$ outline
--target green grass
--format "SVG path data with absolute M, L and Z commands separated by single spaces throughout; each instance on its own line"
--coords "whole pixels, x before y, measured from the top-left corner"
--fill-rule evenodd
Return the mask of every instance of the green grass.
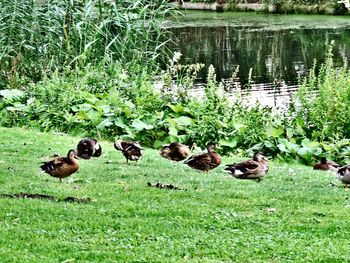
M 83 204 L 31 199 L 0 199 L 0 262 L 62 262 L 68 260 L 76 262 L 287 262 L 342 262 L 350 260 L 348 251 L 350 226 L 348 222 L 350 207 L 349 195 L 332 174 L 313 171 L 310 167 L 272 163 L 270 172 L 262 182 L 242 181 L 226 176 L 220 167 L 206 175 L 191 169 L 180 163 L 173 163 L 160 157 L 157 151 L 146 149 L 144 159 L 137 164 L 126 165 L 120 153 L 114 150 L 112 142 L 102 142 L 103 154 L 99 159 L 81 160 L 81 170 L 60 184 L 58 180 L 38 171 L 40 163 L 56 152 L 62 155 L 75 146 L 81 138 L 43 133 L 21 129 L 0 128 L 0 193 L 14 193 L 27 192 L 53 195 L 62 198 L 69 196 L 94 198 L 94 202 Z M 187 191 L 158 189 L 146 186 L 148 181 L 154 183 L 160 181 L 188 189 Z M 240 160 L 233 157 L 226 157 L 223 163 Z M 333 187 L 330 182 L 340 185 Z

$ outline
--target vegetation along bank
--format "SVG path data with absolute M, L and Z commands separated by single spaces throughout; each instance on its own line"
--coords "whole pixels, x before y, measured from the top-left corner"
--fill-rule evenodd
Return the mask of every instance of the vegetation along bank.
M 204 10 L 227 11 L 253 11 L 258 12 L 281 13 L 286 13 L 290 14 L 292 13 L 315 14 L 325 14 L 332 15 L 347 14 L 349 11 L 347 7 L 350 7 L 350 5 L 347 5 L 347 1 L 343 1 L 346 3 L 340 3 L 340 1 L 334 0 L 330 1 L 316 0 L 311 0 L 307 1 L 301 0 L 289 0 L 285 1 L 277 0 L 251 0 L 247 1 L 233 0 L 198 0 L 186 1 L 181 0 L 177 1 L 174 1 L 177 6 L 182 9 Z
M 299 92 L 295 96 L 289 110 L 282 114 L 276 113 L 273 109 L 259 105 L 246 106 L 238 94 L 235 101 L 229 101 L 222 93 L 222 87 L 216 80 L 214 67 L 209 67 L 204 99 L 187 96 L 202 65 L 182 65 L 177 63 L 179 55 L 170 53 L 162 37 L 168 33 L 162 26 L 162 21 L 177 12 L 167 1 L 159 1 L 151 4 L 147 1 L 117 1 L 113 4 L 100 1 L 73 2 L 51 1 L 1 1 L 0 6 L 0 33 L 6 37 L 0 39 L 0 125 L 7 127 L 27 127 L 47 131 L 57 131 L 82 136 L 89 136 L 111 140 L 118 138 L 139 141 L 143 146 L 158 148 L 163 144 L 176 141 L 190 145 L 194 142 L 203 148 L 208 141 L 214 140 L 222 144 L 221 154 L 236 154 L 243 155 L 262 150 L 266 155 L 287 161 L 298 161 L 309 164 L 321 156 L 327 156 L 341 163 L 350 162 L 350 110 L 349 106 L 350 94 L 349 69 L 347 65 L 338 70 L 333 66 L 331 45 L 328 54 L 328 59 L 319 72 L 312 70 L 308 78 L 301 80 Z M 163 82 L 162 89 L 154 89 L 154 82 Z M 160 64 L 166 64 L 162 69 Z

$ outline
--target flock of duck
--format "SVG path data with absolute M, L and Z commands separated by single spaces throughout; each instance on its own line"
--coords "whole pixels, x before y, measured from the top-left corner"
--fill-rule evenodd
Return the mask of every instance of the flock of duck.
M 102 152 L 102 148 L 96 140 L 91 138 L 84 138 L 78 144 L 75 151 L 74 149 L 69 150 L 66 157 L 62 157 L 56 154 L 50 161 L 45 162 L 41 165 L 41 169 L 46 173 L 53 177 L 59 178 L 60 182 L 64 178 L 68 177 L 79 170 L 79 164 L 77 158 L 88 159 L 101 156 Z M 182 161 L 192 168 L 207 172 L 217 167 L 221 164 L 221 156 L 215 150 L 218 145 L 216 142 L 209 142 L 207 145 L 207 150 L 190 156 L 191 150 L 195 147 L 195 143 L 191 148 L 178 142 L 174 142 L 169 144 L 163 145 L 160 154 L 163 158 L 178 162 Z M 238 179 L 247 179 L 260 180 L 269 172 L 268 158 L 259 152 L 254 155 L 253 159 L 247 160 L 239 163 L 227 164 L 224 171 Z M 126 160 L 126 164 L 129 161 L 137 161 L 142 159 L 143 149 L 139 143 L 131 141 L 115 140 L 114 145 L 115 149 L 122 152 Z M 347 186 L 350 182 L 350 165 L 346 165 L 341 168 L 337 163 L 328 160 L 322 156 L 321 162 L 314 165 L 312 169 L 319 170 L 327 170 L 336 171 L 339 179 Z

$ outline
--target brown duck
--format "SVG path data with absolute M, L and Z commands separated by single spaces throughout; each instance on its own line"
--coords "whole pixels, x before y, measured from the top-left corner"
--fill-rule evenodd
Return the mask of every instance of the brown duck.
M 256 153 L 253 158 L 252 160 L 243 161 L 243 162 L 226 165 L 226 168 L 223 170 L 230 174 L 234 177 L 240 179 L 254 179 L 261 180 L 263 176 L 265 176 L 268 172 L 269 168 L 268 163 L 268 159 L 261 153 Z
M 162 145 L 163 149 L 160 151 L 160 155 L 164 158 L 175 161 L 181 161 L 187 158 L 190 153 L 190 150 L 188 146 L 180 143 L 178 142 L 172 142 L 174 143 Z
M 326 157 L 322 157 L 320 163 L 316 163 L 313 167 L 314 170 L 325 170 L 338 171 L 338 169 L 340 166 L 340 165 L 332 161 L 327 160 Z
M 55 157 L 51 160 L 47 162 L 43 162 L 43 165 L 41 165 L 41 169 L 46 173 L 53 177 L 59 178 L 60 182 L 62 182 L 62 178 L 68 177 L 69 176 L 79 170 L 79 163 L 76 159 L 77 157 L 77 153 L 72 149 L 68 151 L 67 157 L 63 157 L 57 156 Z
M 193 155 L 187 160 L 183 162 L 192 168 L 200 170 L 207 172 L 215 168 L 221 164 L 221 157 L 215 150 L 217 146 L 217 143 L 213 142 L 209 142 L 207 145 L 207 152 L 197 153 L 199 154 Z
M 89 159 L 92 157 L 98 157 L 101 155 L 102 151 L 102 149 L 98 142 L 94 139 L 90 138 L 84 138 L 78 143 L 77 148 L 77 154 L 79 158 L 88 159 Z
M 142 152 L 143 148 L 137 143 L 132 141 L 128 141 L 116 140 L 114 144 L 115 149 L 121 151 L 126 159 L 126 163 L 128 163 L 128 160 L 133 161 L 137 161 L 141 159 L 142 159 Z

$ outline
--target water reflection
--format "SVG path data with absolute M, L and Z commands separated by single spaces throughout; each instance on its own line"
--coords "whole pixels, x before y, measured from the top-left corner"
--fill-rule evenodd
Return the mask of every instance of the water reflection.
M 283 80 L 287 85 L 292 85 L 297 83 L 299 75 L 305 75 L 312 66 L 315 58 L 320 63 L 325 61 L 326 53 L 331 40 L 335 40 L 335 45 L 333 53 L 334 63 L 337 67 L 343 65 L 343 60 L 349 60 L 350 56 L 350 29 L 345 28 L 329 29 L 310 29 L 304 28 L 277 30 L 265 30 L 258 26 L 194 26 L 171 28 L 175 44 L 171 48 L 175 51 L 179 51 L 183 54 L 181 63 L 203 63 L 208 67 L 211 63 L 216 69 L 218 80 L 231 78 L 233 72 L 239 64 L 239 71 L 237 75 L 242 86 L 247 83 L 250 69 L 252 67 L 252 79 L 254 83 L 275 83 Z M 205 81 L 206 73 L 204 70 L 201 75 L 201 81 Z

